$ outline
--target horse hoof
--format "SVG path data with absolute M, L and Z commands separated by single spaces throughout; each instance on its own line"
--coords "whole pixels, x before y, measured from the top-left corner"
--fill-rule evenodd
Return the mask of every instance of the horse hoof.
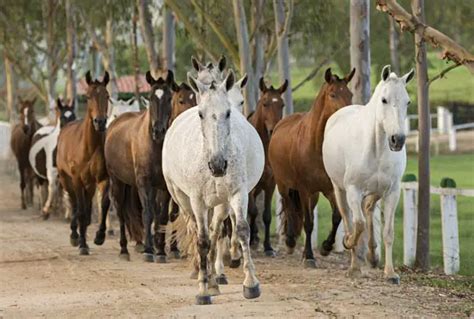
M 154 262 L 154 255 L 149 253 L 143 253 L 143 258 L 145 262 Z
M 97 231 L 96 236 L 94 240 L 94 244 L 98 246 L 101 246 L 105 241 L 105 233 L 100 231 Z
M 243 286 L 243 294 L 246 299 L 251 299 L 258 298 L 261 294 L 260 288 L 258 283 L 255 287 L 249 287 Z
M 196 304 L 199 305 L 207 305 L 211 304 L 211 296 L 209 295 L 197 295 L 196 298 Z
M 79 250 L 79 255 L 89 255 L 89 248 L 87 247 L 80 247 Z
M 75 247 L 79 246 L 79 238 L 77 237 L 70 237 L 70 242 L 73 247 Z
M 139 244 L 137 243 L 135 247 L 135 251 L 139 253 L 143 253 L 144 251 L 144 245 L 140 243 Z
M 346 276 L 350 278 L 363 278 L 364 276 L 361 270 L 362 269 L 356 268 L 350 268 L 347 273 Z
M 400 285 L 400 277 L 397 275 L 396 275 L 386 278 L 387 282 L 388 282 L 395 285 Z
M 129 254 L 121 253 L 119 256 L 120 259 L 124 261 L 130 261 L 130 256 Z
M 230 268 L 239 268 L 241 263 L 240 259 L 232 260 L 234 259 L 232 259 L 229 265 Z
M 320 254 L 323 256 L 328 256 L 332 250 L 333 249 L 333 245 L 328 242 L 329 241 L 324 241 L 320 250 Z
M 287 245 L 287 253 L 288 255 L 292 255 L 294 252 L 295 248 L 293 247 L 288 247 Z
M 275 251 L 272 249 L 268 249 L 270 250 L 265 250 L 264 252 L 265 256 L 270 257 L 275 257 L 276 255 Z
M 156 258 L 156 263 L 167 263 L 167 256 L 165 255 L 157 255 Z
M 227 285 L 228 283 L 227 279 L 225 275 L 226 274 L 222 274 L 217 276 L 216 277 L 216 282 L 220 285 Z
M 173 250 L 175 251 L 171 251 L 171 255 L 174 257 L 172 258 L 179 259 L 181 258 L 180 253 L 178 250 Z
M 115 234 L 113 229 L 109 229 L 108 231 L 107 229 L 107 236 L 114 236 Z
M 316 267 L 316 261 L 313 259 L 305 259 L 304 262 L 304 268 L 307 269 L 315 269 Z
M 191 273 L 190 278 L 191 279 L 198 279 L 198 271 L 195 270 Z
M 218 286 L 214 287 L 210 287 L 208 288 L 208 292 L 210 296 L 215 296 L 220 295 L 220 291 L 218 287 Z
M 50 214 L 43 211 L 42 215 L 42 219 L 44 220 L 48 220 L 50 216 Z

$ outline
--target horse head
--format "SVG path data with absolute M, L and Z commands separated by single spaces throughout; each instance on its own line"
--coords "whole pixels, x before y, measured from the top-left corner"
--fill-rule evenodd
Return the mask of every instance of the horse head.
M 414 74 L 413 69 L 402 77 L 398 77 L 395 73 L 391 72 L 390 66 L 388 65 L 383 68 L 381 76 L 381 80 L 377 86 L 373 95 L 369 103 L 375 103 L 376 111 L 376 120 L 381 126 L 387 135 L 389 148 L 393 151 L 399 151 L 404 147 L 406 135 L 405 122 L 407 114 L 407 110 L 410 100 L 406 88 L 407 83 L 413 78 Z
M 89 70 L 86 74 L 86 82 L 88 85 L 86 96 L 87 98 L 87 113 L 91 120 L 96 131 L 101 132 L 106 131 L 107 116 L 108 108 L 109 94 L 106 88 L 109 81 L 109 73 L 106 71 L 102 81 L 97 80 L 93 80 Z
M 57 100 L 56 110 L 56 114 L 57 118 L 58 119 L 60 124 L 60 128 L 64 127 L 66 124 L 75 120 L 76 120 L 76 116 L 74 108 L 74 101 L 71 102 L 71 105 L 63 104 L 59 98 Z
M 36 101 L 36 97 L 32 100 L 23 100 L 19 97 L 18 96 L 20 108 L 19 106 L 20 120 L 20 122 L 22 126 L 23 132 L 26 134 L 30 134 L 32 127 L 34 131 L 35 122 L 36 124 L 34 109 L 34 105 Z
M 320 93 L 323 98 L 324 109 L 328 111 L 330 115 L 334 113 L 341 108 L 352 104 L 352 93 L 347 86 L 353 77 L 355 73 L 355 68 L 348 74 L 344 78 L 340 78 L 336 75 L 331 72 L 331 68 L 328 68 L 325 73 L 324 77 L 326 82 L 323 86 Z
M 191 77 L 192 87 L 196 87 L 201 96 L 201 100 L 197 107 L 201 125 L 201 131 L 204 141 L 205 150 L 208 161 L 208 166 L 211 172 L 214 177 L 221 177 L 226 174 L 228 161 L 228 146 L 230 143 L 230 132 L 231 126 L 230 122 L 232 109 L 232 106 L 228 99 L 228 91 L 231 90 L 234 84 L 234 74 L 231 70 L 222 83 L 211 82 L 211 84 L 207 85 Z
M 151 88 L 149 99 L 149 105 L 148 112 L 150 112 L 150 130 L 153 141 L 163 140 L 168 126 L 171 113 L 171 107 L 172 91 L 178 91 L 178 86 L 174 80 L 174 75 L 172 71 L 168 69 L 166 79 L 161 76 L 157 79 L 154 79 L 149 70 L 146 74 L 146 81 L 150 84 Z
M 257 104 L 257 111 L 262 118 L 264 122 L 265 128 L 270 137 L 273 132 L 273 130 L 277 123 L 281 120 L 283 113 L 284 102 L 281 96 L 288 88 L 288 79 L 278 88 L 274 88 L 273 85 L 267 87 L 264 81 L 264 78 L 262 77 L 259 82 L 259 88 L 261 92 L 261 96 Z
M 190 108 L 197 105 L 196 98 L 196 94 L 189 85 L 183 82 L 176 88 L 177 90 L 173 93 L 172 100 L 172 112 L 170 120 L 170 123 L 180 114 Z
M 216 67 L 212 62 L 207 63 L 205 66 L 201 63 L 194 57 L 192 57 L 192 64 L 198 75 L 197 79 L 201 82 L 208 85 L 213 81 L 222 82 L 224 78 L 223 72 L 226 66 L 226 60 L 225 56 L 221 56 L 221 57 Z

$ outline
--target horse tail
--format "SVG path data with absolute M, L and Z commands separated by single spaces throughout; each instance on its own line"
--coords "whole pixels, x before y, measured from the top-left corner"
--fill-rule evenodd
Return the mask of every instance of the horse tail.
M 138 242 L 142 242 L 144 237 L 143 225 L 142 216 L 142 209 L 137 189 L 127 185 L 124 188 L 124 196 L 122 204 L 122 208 L 124 220 L 129 234 L 130 240 Z
M 198 235 L 197 228 L 197 224 L 195 219 L 193 215 L 187 214 L 180 211 L 179 215 L 173 223 L 173 229 L 176 231 L 172 233 L 170 240 L 178 242 L 178 248 L 180 252 L 182 257 L 190 258 L 190 261 L 194 268 L 194 269 L 198 269 L 199 261 L 199 256 L 197 248 Z
M 286 235 L 286 244 L 293 249 L 296 245 L 296 238 L 300 236 L 303 228 L 303 213 L 301 200 L 300 195 L 298 191 L 294 189 L 288 189 L 288 197 L 291 203 L 284 203 L 284 207 L 283 212 L 282 219 L 283 230 Z M 293 209 L 289 209 L 290 204 Z

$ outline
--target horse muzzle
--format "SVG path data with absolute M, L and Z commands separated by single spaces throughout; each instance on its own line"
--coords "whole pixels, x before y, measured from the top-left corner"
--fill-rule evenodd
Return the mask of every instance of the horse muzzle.
M 403 147 L 405 143 L 406 136 L 403 134 L 397 134 L 395 135 L 391 135 L 389 138 L 389 146 L 390 150 L 397 152 L 401 150 Z
M 30 126 L 29 125 L 25 125 L 24 124 L 23 129 L 24 134 L 29 134 L 30 130 Z
M 104 132 L 106 130 L 107 118 L 94 118 L 93 120 L 93 124 L 96 131 L 100 132 Z
M 153 126 L 155 127 L 152 128 L 152 139 L 155 141 L 161 141 L 164 139 L 166 132 L 166 127 Z
M 221 156 L 215 156 L 211 158 L 212 159 L 208 162 L 208 166 L 211 172 L 212 176 L 217 177 L 221 177 L 226 175 L 227 168 L 228 162 Z

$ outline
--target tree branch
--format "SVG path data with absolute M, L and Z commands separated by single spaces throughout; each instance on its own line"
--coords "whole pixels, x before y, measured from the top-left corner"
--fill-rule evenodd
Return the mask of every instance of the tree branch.
M 419 35 L 433 46 L 437 48 L 439 47 L 443 49 L 442 58 L 450 60 L 457 64 L 461 64 L 468 68 L 472 74 L 474 71 L 474 55 L 469 52 L 464 48 L 449 37 L 441 32 L 423 23 L 416 17 L 411 14 L 398 4 L 396 0 L 376 0 L 377 9 L 394 17 L 395 21 L 400 25 L 402 31 L 406 30 Z
M 432 78 L 428 81 L 428 86 L 429 86 L 435 81 L 444 77 L 446 73 L 447 73 L 452 70 L 460 66 L 462 64 L 454 64 L 450 66 L 441 71 L 440 73 Z
M 292 92 L 294 92 L 304 85 L 307 82 L 314 78 L 322 67 L 328 63 L 329 63 L 331 59 L 330 58 L 326 58 L 314 68 L 306 77 L 295 86 L 292 88 Z

